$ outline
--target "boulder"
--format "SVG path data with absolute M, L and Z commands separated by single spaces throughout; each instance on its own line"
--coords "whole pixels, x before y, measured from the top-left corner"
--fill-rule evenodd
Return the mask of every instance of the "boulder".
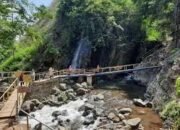
M 120 120 L 120 119 L 114 112 L 110 112 L 108 115 L 108 119 L 112 120 L 114 123 L 118 123 Z
M 122 120 L 126 119 L 124 118 L 126 117 L 122 114 L 118 114 L 118 117 Z
M 83 88 L 83 86 L 81 84 L 77 83 L 76 82 L 75 87 L 76 89 Z
M 133 103 L 137 106 L 141 107 L 145 107 L 146 105 L 146 103 L 141 99 L 133 99 Z
M 115 123 L 118 123 L 120 120 L 121 119 L 117 116 L 116 116 L 111 120 Z
M 102 94 L 97 94 L 99 95 L 94 95 L 94 101 L 104 100 L 104 95 Z
M 33 102 L 36 107 L 37 107 L 41 104 L 43 104 L 37 99 L 32 99 L 31 102 Z
M 62 126 L 58 126 L 58 130 L 68 130 L 66 128 Z
M 60 111 L 54 111 L 52 114 L 53 117 L 57 117 L 62 114 L 61 113 Z
M 51 94 L 56 94 L 60 92 L 60 90 L 55 86 L 53 89 L 52 87 Z
M 79 95 L 80 96 L 84 95 L 89 91 L 86 89 L 82 88 L 78 88 L 76 92 L 78 96 Z
M 131 113 L 132 111 L 132 109 L 130 108 L 123 108 L 119 110 L 119 113 L 126 114 L 127 113 Z
M 25 111 L 29 113 L 29 112 L 33 111 L 33 110 L 35 106 L 35 104 L 31 101 L 25 101 L 22 106 L 22 109 Z
M 107 117 L 109 118 L 107 119 L 111 119 L 111 120 L 116 117 L 116 114 L 112 112 L 110 112 Z
M 42 128 L 42 124 L 40 123 L 38 123 L 34 128 L 33 130 L 41 130 Z
M 62 102 L 66 102 L 68 99 L 68 97 L 65 92 L 62 92 L 58 95 L 57 100 L 61 102 L 62 100 Z
M 82 87 L 87 89 L 88 87 L 88 86 L 87 82 L 85 82 L 81 83 L 81 85 Z
M 98 116 L 103 116 L 104 114 L 104 110 L 100 108 L 95 108 L 96 114 Z
M 94 110 L 95 106 L 94 108 L 94 105 L 87 103 L 83 106 L 85 106 L 85 110 Z
M 67 93 L 67 95 L 68 99 L 73 100 L 77 99 L 76 98 L 75 94 L 73 93 Z
M 127 122 L 127 126 L 128 125 L 132 127 L 138 127 L 141 121 L 141 119 L 139 118 L 135 118 L 127 120 L 126 124 Z
M 60 83 L 59 85 L 59 89 L 63 91 L 67 90 L 67 85 L 64 83 Z
M 152 108 L 153 107 L 153 103 L 151 102 L 146 102 L 146 107 Z

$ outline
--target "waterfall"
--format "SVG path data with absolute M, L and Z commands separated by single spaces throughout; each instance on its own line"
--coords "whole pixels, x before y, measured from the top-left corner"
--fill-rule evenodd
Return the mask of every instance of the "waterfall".
M 89 59 L 89 57 L 91 54 L 91 50 L 90 41 L 86 38 L 81 39 L 78 43 L 78 46 L 74 54 L 74 55 L 71 65 L 72 68 L 75 69 L 83 67 L 85 67 L 87 63 L 87 59 Z

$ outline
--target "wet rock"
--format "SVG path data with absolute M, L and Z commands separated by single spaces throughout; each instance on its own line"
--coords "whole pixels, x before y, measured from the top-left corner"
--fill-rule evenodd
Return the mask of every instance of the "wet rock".
M 141 107 L 145 107 L 146 105 L 146 104 L 143 100 L 139 99 L 133 99 L 133 103 L 137 106 Z
M 55 94 L 60 93 L 60 90 L 55 86 L 53 89 L 52 87 L 51 94 Z
M 127 113 L 131 113 L 132 111 L 132 109 L 130 108 L 123 108 L 119 110 L 119 113 L 126 114 Z
M 83 82 L 82 84 L 81 82 L 81 86 L 84 88 L 88 88 L 88 86 L 87 82 Z
M 121 120 L 120 119 L 116 114 L 115 112 L 110 112 L 107 117 L 107 118 L 111 120 L 115 123 L 117 123 Z
M 58 130 L 68 130 L 66 128 L 62 126 L 58 126 Z
M 132 127 L 138 127 L 141 121 L 141 119 L 139 118 L 135 118 L 127 120 L 126 124 L 131 126 Z
M 43 104 L 37 99 L 32 99 L 31 102 L 33 102 L 36 107 L 37 107 L 41 104 Z
M 39 123 L 34 127 L 34 130 L 42 130 L 42 125 L 43 124 Z
M 81 84 L 77 83 L 76 82 L 75 87 L 76 89 L 83 88 L 83 86 Z
M 118 123 L 120 120 L 121 119 L 117 116 L 116 116 L 111 120 L 115 123 Z
M 94 101 L 104 100 L 104 95 L 102 94 L 97 94 L 99 95 L 94 95 Z
M 124 118 L 126 117 L 122 114 L 118 114 L 119 118 L 122 120 L 126 119 Z
M 86 89 L 82 88 L 78 88 L 76 92 L 78 96 L 79 95 L 80 96 L 84 95 L 89 91 Z
M 57 100 L 59 101 L 66 102 L 68 99 L 68 97 L 65 92 L 62 92 L 58 95 Z
M 152 102 L 147 102 L 146 105 L 146 107 L 152 108 L 153 106 Z
M 94 110 L 95 106 L 94 108 L 94 105 L 87 103 L 83 106 L 85 106 L 85 110 Z
M 64 83 L 60 83 L 59 88 L 59 89 L 63 91 L 67 90 L 67 85 Z
M 35 106 L 35 104 L 31 101 L 27 101 L 23 103 L 22 108 L 23 110 L 29 113 L 29 112 L 33 111 L 33 110 Z
M 67 95 L 68 99 L 72 100 L 76 100 L 76 97 L 74 93 L 67 93 Z
M 54 111 L 52 114 L 53 117 L 57 117 L 62 114 L 61 113 L 60 111 Z
M 122 115 L 126 116 L 124 117 L 127 118 L 130 116 L 130 113 L 126 113 Z
M 104 110 L 100 108 L 95 108 L 96 114 L 98 116 L 104 116 Z

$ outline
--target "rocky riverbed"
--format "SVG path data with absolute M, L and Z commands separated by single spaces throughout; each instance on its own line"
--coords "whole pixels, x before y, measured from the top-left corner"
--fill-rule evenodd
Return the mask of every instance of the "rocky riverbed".
M 103 83 L 96 85 L 94 89 L 92 86 L 88 86 L 86 82 L 80 83 L 69 83 L 61 83 L 53 88 L 49 97 L 45 97 L 41 100 L 33 99 L 26 101 L 21 108 L 30 113 L 30 115 L 34 117 L 56 130 L 159 130 L 162 126 L 162 122 L 159 116 L 151 109 L 152 105 L 150 102 L 139 99 L 132 99 L 142 97 L 142 93 L 144 92 L 144 88 L 134 85 L 125 85 L 121 83 Z M 34 130 L 38 130 L 41 125 L 36 121 L 30 118 L 29 122 Z M 22 116 L 20 120 L 25 123 L 26 122 L 26 118 Z M 43 130 L 47 129 L 46 127 L 42 127 Z

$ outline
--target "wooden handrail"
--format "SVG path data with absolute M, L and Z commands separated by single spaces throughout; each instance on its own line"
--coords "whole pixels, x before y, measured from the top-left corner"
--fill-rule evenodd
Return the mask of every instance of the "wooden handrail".
M 3 94 L 0 98 L 1 101 L 3 98 L 3 103 L 4 101 L 5 95 L 14 87 L 16 87 L 16 84 L 18 80 L 18 78 L 16 78 L 10 86 L 9 88 L 8 86 L 8 88 Z
M 26 112 L 24 110 L 20 109 L 21 113 L 22 112 L 31 118 L 35 120 L 40 123 L 46 127 L 51 130 L 55 130 L 54 129 L 45 124 L 37 119 Z M 28 123 L 27 125 L 29 125 Z

